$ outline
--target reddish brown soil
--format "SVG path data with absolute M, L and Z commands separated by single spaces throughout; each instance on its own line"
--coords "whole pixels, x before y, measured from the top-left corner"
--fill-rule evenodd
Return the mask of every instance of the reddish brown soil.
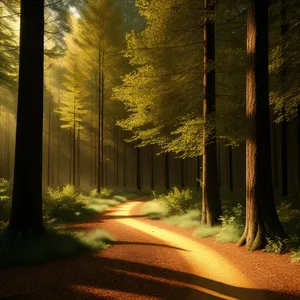
M 243 299 L 300 299 L 300 264 L 291 264 L 288 256 L 282 256 L 258 252 L 249 252 L 243 248 L 237 248 L 233 245 L 216 243 L 213 239 L 200 239 L 192 237 L 192 231 L 168 225 L 161 221 L 148 220 L 140 215 L 140 203 L 134 207 L 130 214 L 133 219 L 178 233 L 195 241 L 200 244 L 216 250 L 255 283 L 252 288 L 246 289 L 228 285 L 195 275 L 187 262 L 177 249 L 159 239 L 116 221 L 121 218 L 129 218 L 126 214 L 117 216 L 113 215 L 114 210 L 122 211 L 123 205 L 115 208 L 89 222 L 74 226 L 86 230 L 100 228 L 105 228 L 115 236 L 117 241 L 112 247 L 105 251 L 95 254 L 86 254 L 74 259 L 53 262 L 38 266 L 12 268 L 0 271 L 0 299 L 29 299 L 36 300 L 57 299 L 61 300 L 82 299 L 114 299 L 118 300 L 145 299 Z M 205 290 L 221 293 L 225 297 L 218 297 Z M 201 291 L 195 287 L 195 282 L 204 289 Z M 243 293 L 238 293 L 241 289 Z

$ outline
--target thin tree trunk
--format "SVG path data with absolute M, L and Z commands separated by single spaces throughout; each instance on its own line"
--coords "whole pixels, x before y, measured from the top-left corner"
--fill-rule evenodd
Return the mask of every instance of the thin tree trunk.
M 80 153 L 81 149 L 81 139 L 80 128 L 80 124 L 78 124 L 77 135 L 77 185 L 80 190 L 81 173 L 81 157 Z
M 57 177 L 58 187 L 60 187 L 60 118 L 58 114 L 57 116 Z M 58 110 L 60 110 L 60 89 L 59 87 L 58 98 Z
M 137 171 L 136 172 L 136 185 L 138 190 L 141 190 L 142 189 L 141 184 L 141 149 L 142 148 L 138 147 L 136 149 L 136 162 L 137 166 L 136 167 Z
M 165 153 L 165 187 L 168 191 L 170 188 L 169 173 L 169 153 Z
M 219 217 L 222 215 L 218 175 L 217 156 L 216 128 L 208 128 L 208 123 L 213 125 L 215 127 L 214 115 L 216 110 L 215 105 L 216 101 L 215 88 L 215 22 L 215 6 L 214 1 L 204 0 L 205 17 L 204 22 L 204 74 L 203 81 L 204 91 L 203 112 L 203 116 L 205 123 L 203 134 L 203 171 L 202 202 L 202 215 L 201 222 L 202 224 L 211 226 L 220 223 Z M 208 119 L 213 119 L 213 122 L 208 122 Z M 207 132 L 211 132 L 210 136 Z
M 116 128 L 116 135 L 117 133 L 116 140 L 116 185 L 118 188 L 119 182 L 119 129 L 117 125 Z
M 101 100 L 102 94 L 101 89 L 102 81 L 101 74 L 102 76 L 101 67 L 101 49 L 99 44 L 98 55 L 98 81 L 98 138 L 97 143 L 98 141 L 97 148 L 97 157 L 98 161 L 97 166 L 97 191 L 100 195 L 101 189 L 101 164 L 101 116 Z
M 126 138 L 125 131 L 123 131 L 124 133 L 124 142 L 123 147 L 124 145 L 123 152 L 123 188 L 126 188 L 126 180 L 127 172 L 126 151 L 126 147 L 127 149 L 125 139 Z
M 43 99 L 44 77 L 43 71 L 44 61 L 44 1 L 40 0 L 21 0 L 20 54 L 17 119 L 16 144 L 13 194 L 11 212 L 8 230 L 9 237 L 14 238 L 20 235 L 29 236 L 40 235 L 44 233 L 42 213 L 42 160 L 43 138 Z
M 201 171 L 200 173 L 201 169 L 200 171 L 201 165 L 201 160 L 200 156 L 197 156 L 197 168 L 196 175 L 197 173 L 196 177 L 197 176 L 196 180 L 197 178 L 196 187 L 197 185 L 197 189 L 198 191 L 201 187 L 200 183 L 201 177 Z
M 72 128 L 70 128 L 69 133 L 69 184 L 71 184 L 72 180 Z
M 180 184 L 181 188 L 184 188 L 185 184 L 185 180 L 184 182 L 185 177 L 184 162 L 184 160 L 182 159 L 180 159 Z
M 150 184 L 151 190 L 154 190 L 155 187 L 154 182 L 154 152 L 153 147 L 155 146 L 151 145 L 150 148 Z
M 232 147 L 230 144 L 228 147 L 228 156 L 229 172 L 229 187 L 230 191 L 233 191 L 233 166 L 232 151 Z
M 298 104 L 297 109 L 297 134 L 298 150 L 298 188 L 300 191 L 300 107 Z
M 5 121 L 6 130 L 5 137 L 6 135 L 5 148 L 6 153 L 5 160 L 5 165 L 6 173 L 5 171 L 6 177 L 9 180 L 11 176 L 10 171 L 10 166 L 11 168 L 10 161 L 11 158 L 10 153 L 10 130 L 9 113 L 7 108 L 6 111 L 6 123 Z
M 268 5 L 267 1 L 255 0 L 251 0 L 248 12 L 247 41 L 247 54 L 248 58 L 247 81 L 246 118 L 247 119 L 246 142 L 246 224 L 244 233 L 237 245 L 242 245 L 246 244 L 247 249 L 252 250 L 263 248 L 266 242 L 266 238 L 269 234 L 281 237 L 285 236 L 284 230 L 278 218 L 274 202 L 271 159 L 270 123 L 269 100 L 268 67 Z
M 50 96 L 49 94 L 48 101 L 48 146 L 47 169 L 47 185 L 49 188 L 50 184 L 51 162 L 51 105 Z M 50 92 L 49 93 L 50 95 Z
M 104 54 L 102 51 L 102 59 L 101 68 L 102 66 L 101 73 L 101 182 L 102 188 L 104 185 L 104 165 L 105 161 L 104 150 Z

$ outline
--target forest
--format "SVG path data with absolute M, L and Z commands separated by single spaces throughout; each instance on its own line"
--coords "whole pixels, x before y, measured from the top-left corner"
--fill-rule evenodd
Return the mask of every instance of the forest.
M 300 71 L 300 5 L 296 0 L 0 0 L 0 299 L 45 299 L 44 283 L 38 274 L 48 281 L 49 299 L 300 299 Z M 52 274 L 61 270 L 63 279 L 58 280 Z

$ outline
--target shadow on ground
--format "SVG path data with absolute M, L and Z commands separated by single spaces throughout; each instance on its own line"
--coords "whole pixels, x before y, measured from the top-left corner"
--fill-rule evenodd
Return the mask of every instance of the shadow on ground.
M 13 288 L 10 294 L 0 294 L 0 300 L 9 299 L 25 300 L 48 299 L 62 299 L 67 300 L 72 299 L 128 299 L 132 300 L 137 299 L 146 299 L 151 298 L 176 300 L 191 299 L 203 299 L 208 300 L 225 298 L 212 294 L 216 292 L 225 296 L 243 300 L 276 299 L 299 299 L 299 295 L 293 295 L 270 291 L 240 288 L 221 283 L 216 281 L 186 273 L 140 263 L 132 262 L 119 259 L 112 259 L 99 256 L 86 255 L 77 260 L 52 264 L 43 269 L 43 266 L 38 269 L 39 277 L 35 276 L 36 267 L 18 270 L 18 277 L 22 278 L 27 277 L 23 284 L 22 294 L 14 293 Z M 204 289 L 204 291 L 196 290 L 195 285 Z M 43 278 L 49 278 L 48 282 L 42 282 Z M 0 283 L 3 288 L 3 281 L 1 278 Z M 30 290 L 29 286 L 33 286 L 34 290 Z M 58 277 L 53 277 L 56 273 Z

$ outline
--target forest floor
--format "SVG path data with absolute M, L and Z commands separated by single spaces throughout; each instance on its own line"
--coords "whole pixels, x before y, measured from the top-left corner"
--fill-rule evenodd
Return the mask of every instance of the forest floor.
M 260 251 L 248 252 L 244 247 L 238 248 L 232 244 L 218 243 L 212 238 L 202 239 L 193 237 L 191 229 L 184 229 L 168 225 L 162 221 L 147 219 L 140 214 L 140 208 L 144 201 L 138 200 L 128 202 L 112 208 L 88 222 L 72 225 L 72 229 L 85 230 L 100 228 L 108 230 L 117 240 L 108 250 L 102 252 L 85 254 L 72 259 L 57 261 L 37 266 L 21 267 L 0 270 L 0 300 L 7 299 L 27 300 L 54 299 L 64 300 L 83 299 L 113 299 L 120 300 L 149 299 L 192 299 L 243 299 L 247 300 L 268 299 L 300 299 L 300 264 L 291 264 L 289 256 L 266 253 Z

